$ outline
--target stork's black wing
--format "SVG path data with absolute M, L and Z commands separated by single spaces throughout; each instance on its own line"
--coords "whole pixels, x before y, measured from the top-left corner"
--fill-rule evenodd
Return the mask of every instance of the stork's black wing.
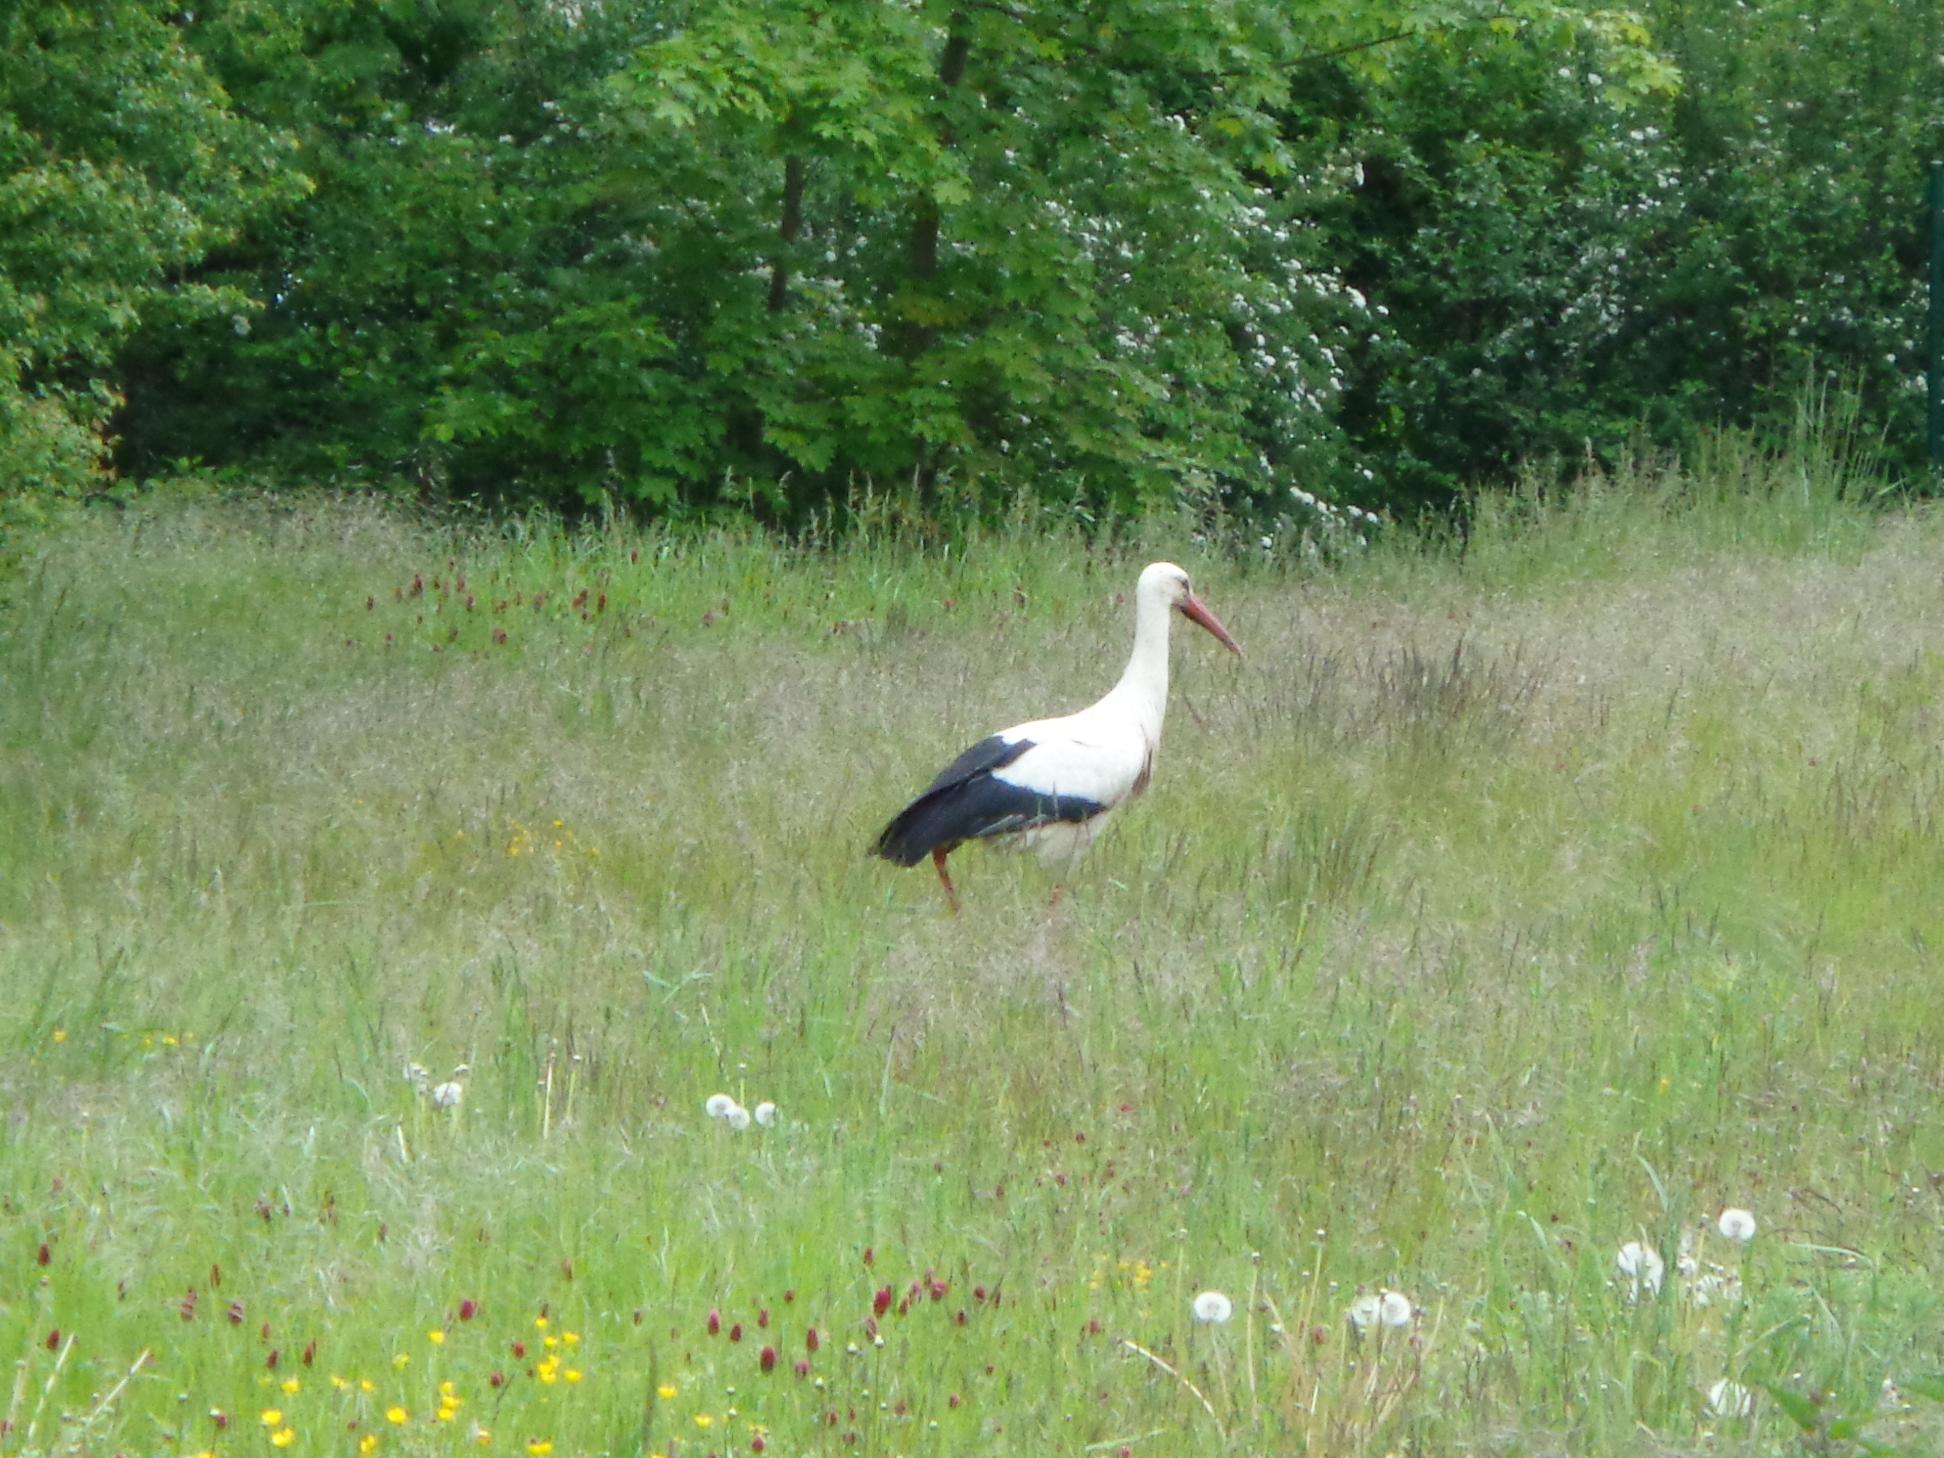
M 902 866 L 913 866 L 936 848 L 950 849 L 966 840 L 1010 833 L 1057 821 L 1085 821 L 1103 812 L 1104 806 L 1080 797 L 1056 795 L 996 778 L 994 772 L 1016 761 L 1035 745 L 1031 739 L 1008 740 L 995 734 L 970 747 L 941 771 L 928 788 L 887 825 L 874 844 L 874 853 Z

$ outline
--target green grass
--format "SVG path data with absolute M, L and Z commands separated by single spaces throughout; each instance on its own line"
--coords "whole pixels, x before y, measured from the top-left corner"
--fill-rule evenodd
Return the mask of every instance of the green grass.
M 1859 505 L 1831 471 L 1747 460 L 1701 481 L 1638 467 L 1567 503 L 1528 498 L 1482 514 L 1465 549 L 1394 540 L 1325 571 L 1228 562 L 1166 533 L 1099 550 L 1027 525 L 926 555 L 886 530 L 822 551 L 743 536 L 427 525 L 363 502 L 166 502 L 56 528 L 26 554 L 0 633 L 0 1349 L 18 1362 L 0 1453 L 261 1454 L 460 1452 L 695 1455 L 770 1454 L 1656 1454 L 1807 1452 L 1781 1393 L 1816 1394 L 1821 1452 L 1859 1452 L 1837 1420 L 1869 1416 L 1888 1377 L 1910 1398 L 1867 1432 L 1912 1454 L 1944 1446 L 1944 1407 L 1918 1394 L 1944 1362 L 1943 896 L 1944 524 Z M 964 742 L 1008 721 L 1084 703 L 1120 670 L 1133 574 L 1150 554 L 1181 559 L 1250 653 L 1239 665 L 1196 633 L 1177 634 L 1175 704 L 1153 791 L 1112 828 L 1052 923 L 1036 865 L 972 848 L 956 859 L 967 915 L 946 917 L 934 882 L 865 855 L 876 828 Z M 1356 1336 L 1352 1300 L 1386 1286 L 1417 1304 L 1410 1328 Z M 1666 1252 L 1659 1297 L 1630 1301 L 1614 1256 L 1631 1239 Z M 1683 1234 L 1740 1289 L 1703 1306 L 1673 1267 Z M 736 1133 L 702 1111 L 713 1091 L 780 1105 L 776 1127 Z M 463 1106 L 440 1111 L 403 1072 L 465 1073 Z M 1711 1416 L 1706 1392 L 1724 1377 L 1756 1392 L 1752 1417 Z M 1205 1287 L 1235 1298 L 1231 1323 L 1198 1327 L 1189 1303 Z M 1747 1247 L 1712 1230 L 1729 1204 L 1761 1223 Z

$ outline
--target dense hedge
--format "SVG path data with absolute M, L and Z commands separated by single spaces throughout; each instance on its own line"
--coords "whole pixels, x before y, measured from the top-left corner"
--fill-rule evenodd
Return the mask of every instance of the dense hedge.
M 1944 151 L 1944 25 L 1932 0 L 1663 0 L 1641 15 L 1568 5 L 1078 2 L 827 6 L 803 0 L 215 0 L 190 12 L 129 0 L 80 7 L 22 0 L 0 36 L 0 488 L 71 489 L 110 446 L 125 472 L 186 461 L 575 508 L 614 501 L 655 513 L 745 509 L 789 521 L 868 480 L 910 491 L 924 509 L 1034 497 L 1087 513 L 1133 512 L 1184 497 L 1270 518 L 1302 514 L 1291 489 L 1378 507 L 1436 506 L 1535 459 L 1577 460 L 1730 422 L 1760 430 L 1787 417 L 1804 385 L 1835 371 L 1861 398 L 1894 466 L 1914 466 L 1921 437 L 1922 165 Z

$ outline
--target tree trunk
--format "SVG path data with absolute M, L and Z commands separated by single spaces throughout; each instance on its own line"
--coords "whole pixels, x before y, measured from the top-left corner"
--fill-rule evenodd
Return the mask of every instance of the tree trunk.
M 921 285 L 931 282 L 937 276 L 941 217 L 935 200 L 928 194 L 921 194 L 914 205 L 909 247 L 911 280 Z M 970 39 L 963 11 L 953 13 L 938 72 L 939 94 L 941 99 L 960 83 L 968 66 Z M 934 339 L 935 328 L 924 324 L 914 324 L 905 329 L 904 354 L 913 359 L 924 353 Z M 941 123 L 941 142 L 947 150 L 955 145 L 955 137 L 949 123 Z
M 914 202 L 909 244 L 910 285 L 924 292 L 937 277 L 941 219 L 936 200 L 925 191 Z M 947 40 L 939 62 L 937 96 L 941 105 L 962 80 L 967 69 L 971 40 L 965 12 L 957 9 L 949 22 Z M 923 440 L 916 442 L 912 484 L 922 510 L 928 514 L 936 504 L 938 468 Z M 937 334 L 934 324 L 911 320 L 900 330 L 899 351 L 907 361 L 918 361 L 930 348 Z M 940 142 L 947 151 L 955 146 L 955 136 L 949 120 L 940 119 Z
M 803 157 L 799 154 L 792 154 L 785 158 L 783 203 L 779 231 L 780 245 L 773 260 L 767 309 L 772 313 L 780 312 L 785 306 L 788 294 L 790 248 L 797 240 L 801 227 L 805 169 Z

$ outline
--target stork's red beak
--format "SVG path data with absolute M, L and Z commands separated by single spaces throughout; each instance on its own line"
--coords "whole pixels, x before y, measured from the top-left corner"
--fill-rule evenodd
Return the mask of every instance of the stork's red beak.
M 1218 618 L 1191 592 L 1177 604 L 1178 611 L 1202 627 L 1239 657 L 1243 656 L 1242 651 Z

